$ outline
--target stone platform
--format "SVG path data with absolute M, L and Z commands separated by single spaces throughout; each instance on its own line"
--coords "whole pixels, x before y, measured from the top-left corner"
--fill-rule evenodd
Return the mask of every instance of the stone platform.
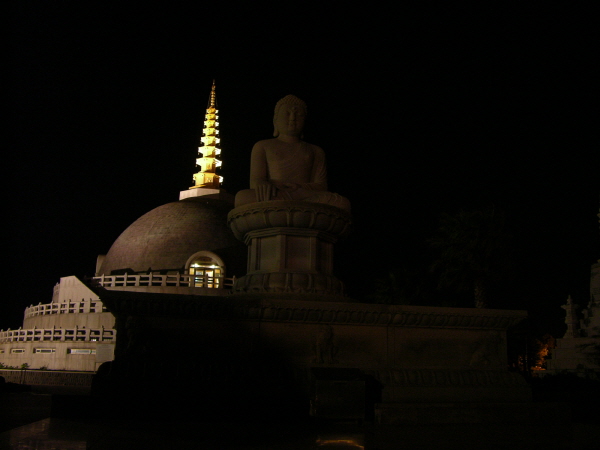
M 257 410 L 274 412 L 289 407 L 300 414 L 308 414 L 318 385 L 322 396 L 332 396 L 323 387 L 346 385 L 349 398 L 339 398 L 340 409 L 362 405 L 364 414 L 356 414 L 357 418 L 374 416 L 376 408 L 398 421 L 407 405 L 442 404 L 464 405 L 467 410 L 474 404 L 528 404 L 531 400 L 530 388 L 520 375 L 507 371 L 506 329 L 525 318 L 525 311 L 378 305 L 342 302 L 278 299 L 273 296 L 234 295 L 229 297 L 203 297 L 111 291 L 101 293 L 105 305 L 116 315 L 119 336 L 114 362 L 100 370 L 95 384 L 99 395 L 137 395 L 132 404 L 148 394 L 163 391 L 163 386 L 185 386 L 187 402 L 201 401 L 206 414 L 257 414 Z M 185 406 L 170 405 L 162 411 Z

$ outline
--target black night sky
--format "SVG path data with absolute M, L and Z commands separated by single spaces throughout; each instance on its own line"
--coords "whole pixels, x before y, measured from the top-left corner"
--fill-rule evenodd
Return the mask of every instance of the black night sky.
M 346 282 L 350 293 L 358 296 L 376 273 L 420 261 L 441 213 L 492 206 L 505 212 L 507 227 L 514 240 L 514 279 L 500 308 L 527 309 L 540 326 L 557 335 L 563 331 L 560 306 L 569 294 L 585 303 L 588 299 L 590 265 L 600 257 L 598 214 L 600 175 L 597 128 L 597 89 L 592 44 L 596 35 L 587 11 L 570 9 L 496 9 L 487 5 L 476 9 L 415 7 L 385 11 L 349 10 L 346 3 L 324 2 L 317 7 L 301 3 L 297 10 L 253 5 L 219 10 L 203 7 L 126 8 L 109 2 L 14 2 L 10 43 L 11 143 L 6 171 L 9 175 L 8 258 L 11 274 L 0 312 L 0 328 L 19 327 L 25 305 L 50 302 L 52 288 L 62 275 L 94 275 L 96 255 L 103 253 L 129 224 L 151 209 L 178 199 L 178 192 L 190 187 L 210 84 L 216 78 L 222 140 L 224 188 L 233 193 L 248 186 L 249 158 L 253 143 L 271 136 L 273 107 L 278 99 L 291 93 L 305 100 L 309 107 L 305 139 L 324 148 L 328 159 L 330 189 L 351 199 L 355 224 L 355 234 L 338 248 L 337 276 Z

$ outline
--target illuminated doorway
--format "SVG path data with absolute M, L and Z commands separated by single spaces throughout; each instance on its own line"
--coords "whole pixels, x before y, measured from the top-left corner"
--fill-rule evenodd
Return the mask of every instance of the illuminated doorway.
M 186 265 L 190 276 L 190 286 L 194 287 L 217 288 L 221 288 L 223 285 L 223 278 L 225 274 L 225 268 L 221 259 L 216 255 L 210 252 L 204 251 L 195 254 L 189 259 Z

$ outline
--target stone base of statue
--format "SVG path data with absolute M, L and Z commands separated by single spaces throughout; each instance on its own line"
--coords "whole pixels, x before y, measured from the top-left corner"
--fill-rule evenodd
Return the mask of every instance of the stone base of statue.
M 114 361 L 102 367 L 95 378 L 93 396 L 108 407 L 110 414 L 147 415 L 152 418 L 196 414 L 200 420 L 222 417 L 267 418 L 312 416 L 340 420 L 368 420 L 381 425 L 488 423 L 504 424 L 538 420 L 554 425 L 556 410 L 543 411 L 531 401 L 531 389 L 521 375 L 508 371 L 506 329 L 526 318 L 526 311 L 517 311 L 366 304 L 346 302 L 325 302 L 315 295 L 313 300 L 297 300 L 262 294 L 219 297 L 112 291 L 96 288 L 104 303 L 116 317 L 117 339 Z
M 267 293 L 288 294 L 296 298 L 300 295 L 320 295 L 325 300 L 343 301 L 343 283 L 333 275 L 333 246 L 338 240 L 347 236 L 351 230 L 351 217 L 348 212 L 330 205 L 300 201 L 284 201 L 278 200 L 247 204 L 232 210 L 228 216 L 228 223 L 235 236 L 248 245 L 248 270 L 247 275 L 236 280 L 233 291 L 238 294 Z

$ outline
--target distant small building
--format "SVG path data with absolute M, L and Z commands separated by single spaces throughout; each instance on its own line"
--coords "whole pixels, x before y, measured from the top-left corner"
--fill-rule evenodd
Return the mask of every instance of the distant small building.
M 563 338 L 556 340 L 556 348 L 552 350 L 552 358 L 547 360 L 547 373 L 574 373 L 583 377 L 600 379 L 600 259 L 597 263 L 593 264 L 591 268 L 590 295 L 590 300 L 586 308 L 582 310 L 569 296 L 566 304 L 562 306 L 566 313 L 565 322 L 567 326 L 567 330 Z
M 25 309 L 23 326 L 16 330 L 0 331 L 0 362 L 6 366 L 21 367 L 25 364 L 30 368 L 35 369 L 45 368 L 49 370 L 95 371 L 102 362 L 113 360 L 116 335 L 114 315 L 107 311 L 99 297 L 75 276 L 62 277 L 55 287 L 51 303 L 32 305 Z

